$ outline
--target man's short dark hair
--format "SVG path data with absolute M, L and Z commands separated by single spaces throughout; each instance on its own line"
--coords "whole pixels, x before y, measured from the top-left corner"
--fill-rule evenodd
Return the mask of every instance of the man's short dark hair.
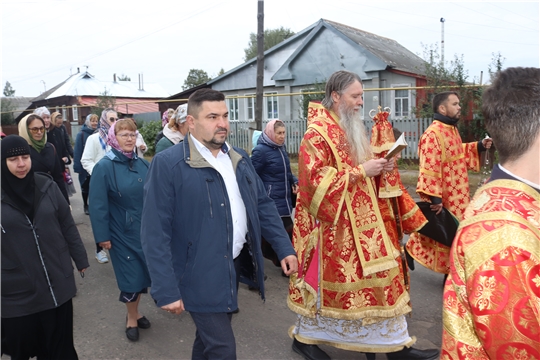
M 439 109 L 438 111 L 439 106 L 445 103 L 451 95 L 456 95 L 459 99 L 459 95 L 457 92 L 453 91 L 448 91 L 446 92 L 442 92 L 435 95 L 433 99 L 433 112 L 435 113 L 439 113 Z
M 501 164 L 517 159 L 530 149 L 540 132 L 540 68 L 532 68 L 513 67 L 500 72 L 496 77 L 491 86 L 484 91 L 482 98 L 482 109 L 487 130 L 492 138 L 499 154 L 499 160 Z
M 188 115 L 196 117 L 200 111 L 203 102 L 208 101 L 225 101 L 225 95 L 219 91 L 208 88 L 203 88 L 205 89 L 200 89 L 191 94 L 188 100 Z
M 343 91 L 356 81 L 360 82 L 362 84 L 361 78 L 355 73 L 349 71 L 342 70 L 335 72 L 331 75 L 326 84 L 325 95 L 324 99 L 322 100 L 322 104 L 325 108 L 330 109 L 335 104 L 332 98 L 332 94 L 335 90 L 340 96 L 343 92 Z

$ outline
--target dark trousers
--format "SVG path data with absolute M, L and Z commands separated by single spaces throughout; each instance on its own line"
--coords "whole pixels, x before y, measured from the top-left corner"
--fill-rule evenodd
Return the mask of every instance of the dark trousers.
M 235 340 L 231 324 L 232 314 L 222 313 L 205 313 L 189 312 L 197 328 L 196 335 L 192 351 L 192 360 L 236 360 L 236 349 Z
M 1 326 L 2 334 L 2 353 L 10 355 L 12 360 L 26 360 L 37 355 L 37 360 L 52 360 L 56 359 L 75 360 L 79 358 L 74 347 L 73 338 L 73 309 L 71 298 L 68 302 L 56 308 L 25 316 L 13 318 L 2 318 Z

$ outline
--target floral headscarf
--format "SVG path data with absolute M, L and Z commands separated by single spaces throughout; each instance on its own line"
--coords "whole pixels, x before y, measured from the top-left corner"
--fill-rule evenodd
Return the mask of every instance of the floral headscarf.
M 111 108 L 106 108 L 108 109 L 103 110 L 98 125 L 100 139 L 100 143 L 104 151 L 106 148 L 107 144 L 107 140 L 109 132 L 111 126 L 108 121 L 107 117 L 107 113 L 111 112 L 115 112 L 117 111 Z
M 108 133 L 108 140 L 107 138 L 108 143 L 111 147 L 112 148 L 120 152 L 126 156 L 127 157 L 131 159 L 133 158 L 135 147 L 134 148 L 131 152 L 126 152 L 121 148 L 119 144 L 116 136 L 115 131 L 116 122 L 110 126 Z

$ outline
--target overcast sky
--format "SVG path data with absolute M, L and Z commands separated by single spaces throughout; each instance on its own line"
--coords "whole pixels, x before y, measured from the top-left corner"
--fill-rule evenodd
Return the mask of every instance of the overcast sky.
M 1 0 L 2 38 L 2 89 L 8 80 L 16 91 L 16 96 L 35 96 L 63 81 L 79 68 L 86 69 L 100 80 L 111 81 L 114 74 L 125 74 L 137 81 L 139 73 L 143 73 L 145 83 L 158 83 L 171 94 L 179 93 L 190 68 L 204 69 L 210 76 L 215 77 L 221 68 L 227 71 L 243 63 L 244 51 L 248 44 L 250 32 L 257 32 L 257 0 L 147 0 Z M 403 1 L 397 2 L 354 0 L 265 0 L 265 29 L 283 26 L 297 32 L 324 18 L 395 40 L 421 57 L 425 45 L 441 45 L 441 17 L 445 19 L 445 60 L 451 60 L 456 54 L 463 57 L 470 81 L 478 80 L 483 70 L 485 83 L 492 54 L 500 52 L 505 59 L 504 66 L 539 66 L 539 2 L 451 2 L 445 1 L 413 2 Z

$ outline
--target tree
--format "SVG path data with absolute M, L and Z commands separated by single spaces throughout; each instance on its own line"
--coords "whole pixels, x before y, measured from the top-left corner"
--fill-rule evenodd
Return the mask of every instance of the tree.
M 187 77 L 184 81 L 184 85 L 182 87 L 183 91 L 205 83 L 212 79 L 211 78 L 205 71 L 200 69 L 190 69 L 190 70 Z
M 3 125 L 15 124 L 13 111 L 17 109 L 9 98 L 14 96 L 15 91 L 7 80 L 4 88 L 3 93 L 5 97 L 1 100 L 0 107 L 1 116 L 0 123 Z
M 217 75 L 218 76 L 220 76 L 224 74 L 225 72 L 223 68 L 221 68 Z
M 14 90 L 9 82 L 10 81 L 6 81 L 6 83 L 3 92 L 4 96 L 8 97 L 12 97 L 15 93 L 15 90 Z
M 307 121 L 308 113 L 308 106 L 311 101 L 320 101 L 325 97 L 326 79 L 319 83 L 316 79 L 315 82 L 308 90 L 304 90 L 302 95 L 297 99 L 299 106 L 299 116 L 301 120 Z
M 123 74 L 118 77 L 118 81 L 131 81 L 131 78 L 124 74 Z
M 116 100 L 107 89 L 103 89 L 105 90 L 99 95 L 97 99 L 96 104 L 92 109 L 92 113 L 97 115 L 100 117 L 103 110 L 107 109 L 108 108 L 114 108 L 116 104 Z
M 265 51 L 280 43 L 288 38 L 292 37 L 296 33 L 288 28 L 281 27 L 274 29 L 268 29 L 264 31 L 264 49 Z M 244 49 L 245 53 L 245 57 L 244 60 L 247 61 L 257 56 L 257 33 L 250 33 L 250 39 L 248 44 L 248 48 Z

